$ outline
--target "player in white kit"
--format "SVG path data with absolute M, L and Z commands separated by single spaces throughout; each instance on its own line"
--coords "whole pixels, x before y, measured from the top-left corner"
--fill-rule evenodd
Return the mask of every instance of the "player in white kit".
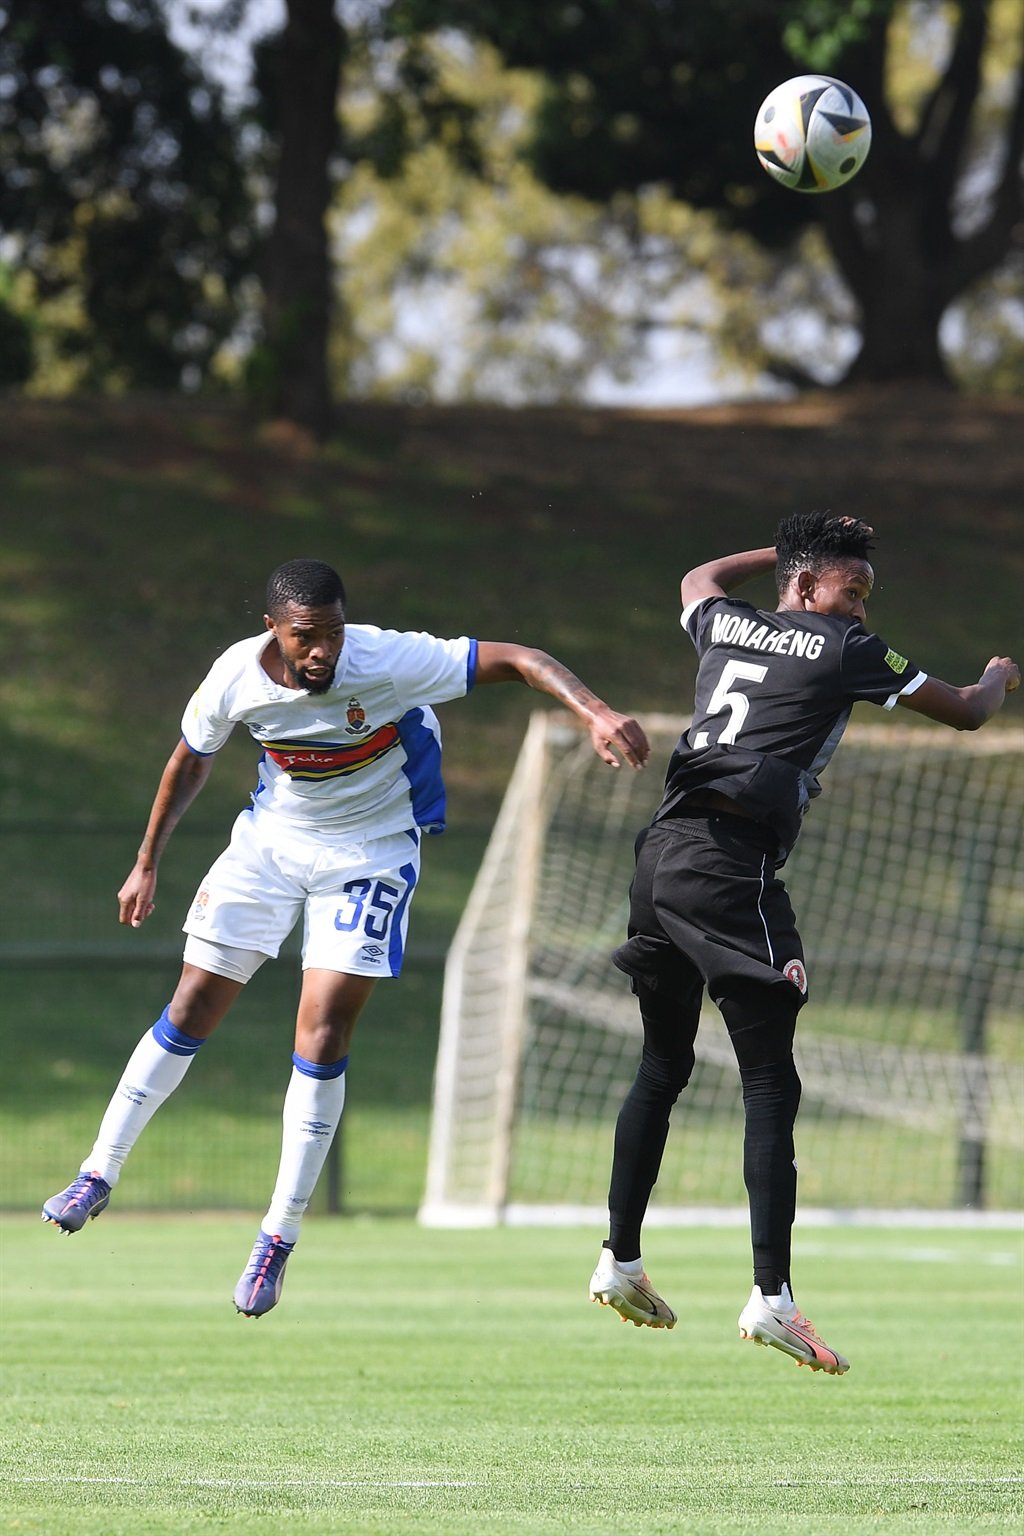
M 215 663 L 185 709 L 181 739 L 164 769 L 135 866 L 118 895 L 120 922 L 138 928 L 154 909 L 158 861 L 176 824 L 207 779 L 215 754 L 240 722 L 263 749 L 252 804 L 237 817 L 228 846 L 203 879 L 187 918 L 183 969 L 173 998 L 136 1047 L 104 1116 L 94 1145 L 75 1181 L 43 1204 L 43 1217 L 70 1234 L 104 1211 L 129 1150 L 247 982 L 303 917 L 303 979 L 296 1023 L 293 1068 L 284 1106 L 282 1154 L 276 1188 L 233 1299 L 239 1312 L 259 1317 L 278 1303 L 286 1264 L 342 1114 L 349 1047 L 356 1021 L 378 978 L 400 974 L 411 900 L 419 876 L 421 836 L 444 830 L 445 806 L 439 727 L 430 705 L 461 697 L 477 684 L 520 682 L 553 696 L 586 722 L 595 751 L 608 765 L 642 767 L 650 749 L 638 722 L 611 709 L 560 663 L 532 647 L 345 625 L 345 590 L 335 570 L 319 561 L 296 559 L 269 577 L 264 632 L 232 645 Z

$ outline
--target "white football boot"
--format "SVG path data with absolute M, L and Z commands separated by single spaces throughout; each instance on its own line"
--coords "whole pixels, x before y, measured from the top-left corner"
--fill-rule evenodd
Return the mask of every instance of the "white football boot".
M 799 1365 L 806 1365 L 813 1371 L 823 1371 L 828 1374 L 841 1375 L 849 1369 L 849 1362 L 822 1340 L 812 1323 L 797 1309 L 788 1286 L 784 1286 L 780 1296 L 766 1298 L 756 1284 L 738 1319 L 740 1338 L 775 1348 L 794 1358 Z
M 642 1260 L 619 1263 L 610 1249 L 602 1248 L 598 1264 L 590 1280 L 589 1293 L 591 1300 L 616 1311 L 624 1322 L 633 1322 L 635 1326 L 672 1329 L 677 1320 L 676 1314 L 654 1289 L 643 1267 Z

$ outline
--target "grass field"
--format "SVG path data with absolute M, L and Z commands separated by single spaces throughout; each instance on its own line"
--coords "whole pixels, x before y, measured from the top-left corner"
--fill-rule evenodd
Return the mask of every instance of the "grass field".
M 0 816 L 143 820 L 187 697 L 223 646 L 259 627 L 265 576 L 281 560 L 312 554 L 335 562 L 346 578 L 352 620 L 536 644 L 558 655 L 617 707 L 637 712 L 687 709 L 695 659 L 678 626 L 678 580 L 687 567 L 730 549 L 762 547 L 781 515 L 818 506 L 865 517 L 880 530 L 871 621 L 901 653 L 956 683 L 973 680 L 992 654 L 1013 648 L 1024 563 L 1019 489 L 1024 473 L 1024 402 L 875 389 L 776 404 L 679 413 L 347 407 L 338 434 L 315 452 L 288 444 L 237 409 L 162 400 L 7 402 L 0 421 L 0 578 L 6 583 L 0 633 L 17 663 L 0 682 L 8 749 L 0 763 Z M 526 689 L 491 688 L 443 710 L 453 819 L 494 811 L 532 703 Z M 219 821 L 251 786 L 253 750 L 227 748 L 203 796 L 203 814 Z M 758 602 L 773 599 L 767 578 L 747 589 Z
M 0 421 L 0 633 L 14 662 L 0 680 L 6 751 L 0 757 L 0 962 L 5 968 L 0 1105 L 6 1204 L 31 1205 L 70 1175 L 131 1047 L 164 1006 L 178 972 L 182 912 L 253 782 L 253 746 L 237 732 L 163 860 L 157 913 L 140 933 L 118 930 L 113 896 L 129 868 L 187 696 L 221 648 L 259 625 L 264 577 L 281 560 L 304 554 L 335 560 L 347 578 L 353 620 L 536 643 L 556 653 L 616 705 L 640 714 L 687 708 L 695 659 L 678 626 L 678 576 L 722 549 L 761 546 L 780 515 L 818 505 L 868 517 L 880 530 L 872 622 L 903 653 L 959 683 L 1016 643 L 1024 550 L 1018 491 L 1024 475 L 1024 402 L 873 390 L 692 412 L 346 408 L 338 433 L 316 450 L 222 404 L 145 399 L 6 402 Z M 440 958 L 465 899 L 536 696 L 521 688 L 487 688 L 443 708 L 451 829 L 428 848 L 413 920 L 409 974 L 394 989 L 380 989 L 360 1026 L 346 1118 L 349 1209 L 412 1210 L 420 1197 L 440 991 Z M 176 1144 L 202 1145 L 209 1201 L 252 1200 L 254 1159 L 276 1160 L 279 1104 L 288 1069 L 295 977 L 266 972 L 211 1046 L 166 1127 L 161 1116 L 133 1161 L 125 1202 L 163 1201 Z M 1006 705 L 1006 723 L 1024 719 L 1024 692 Z M 198 1199 L 198 1173 L 191 1169 L 185 1194 Z M 647 775 L 654 799 L 663 763 Z M 767 579 L 749 595 L 771 601 Z
M 582 1299 L 600 1234 L 582 1231 L 423 1232 L 407 1219 L 421 1192 L 444 947 L 462 905 L 535 696 L 498 687 L 444 709 L 452 830 L 428 855 L 412 941 L 423 949 L 397 987 L 381 990 L 360 1026 L 344 1132 L 343 1193 L 347 1210 L 396 1214 L 310 1221 L 279 1312 L 257 1324 L 236 1318 L 228 1297 L 254 1235 L 255 1216 L 139 1217 L 130 1207 L 167 1202 L 232 1207 L 264 1200 L 276 1163 L 294 1003 L 294 969 L 264 973 L 135 1153 L 115 1211 L 69 1243 L 30 1215 L 0 1217 L 5 1414 L 0 1456 L 0 1531 L 56 1536 L 173 1536 L 193 1532 L 387 1533 L 792 1536 L 1019 1531 L 1024 1511 L 1021 1241 L 1008 1233 L 811 1231 L 800 1242 L 800 1301 L 854 1363 L 847 1378 L 826 1380 L 735 1339 L 749 1262 L 741 1232 L 657 1231 L 647 1253 L 658 1284 L 685 1312 L 670 1336 L 626 1328 Z M 872 621 L 895 647 L 954 682 L 970 681 L 993 653 L 1015 648 L 1023 573 L 1024 402 L 886 396 L 885 391 L 690 414 L 350 409 L 336 438 L 318 450 L 277 437 L 236 411 L 155 401 L 7 402 L 0 424 L 0 630 L 12 663 L 0 683 L 8 746 L 0 764 L 4 1200 L 32 1206 L 71 1176 L 130 1048 L 163 1007 L 178 971 L 180 917 L 198 878 L 253 781 L 252 745 L 233 740 L 165 860 L 157 917 L 140 935 L 117 930 L 112 896 L 127 872 L 187 695 L 222 646 L 259 625 L 261 583 L 275 563 L 302 554 L 335 560 L 349 581 L 353 620 L 536 643 L 556 653 L 617 706 L 642 714 L 686 708 L 694 663 L 677 627 L 680 572 L 724 549 L 761 546 L 779 516 L 818 505 L 869 518 L 881 530 Z M 1004 718 L 1024 719 L 1021 693 Z
M 839 1230 L 798 1235 L 800 1298 L 825 1335 L 851 1357 L 844 1379 L 809 1374 L 778 1353 L 739 1344 L 735 1324 L 748 1276 L 746 1233 L 737 1230 L 653 1232 L 647 1254 L 656 1281 L 682 1313 L 672 1334 L 631 1328 L 584 1300 L 600 1234 L 584 1230 L 427 1232 L 406 1221 L 310 1221 L 276 1313 L 256 1323 L 236 1317 L 228 1297 L 253 1236 L 250 1221 L 128 1218 L 113 1211 L 70 1242 L 32 1218 L 5 1218 L 2 1235 L 5 1402 L 0 1530 L 54 1536 L 177 1536 L 186 1532 L 403 1533 L 594 1533 L 796 1536 L 1017 1531 L 1024 1516 L 1021 1238 L 1011 1232 Z

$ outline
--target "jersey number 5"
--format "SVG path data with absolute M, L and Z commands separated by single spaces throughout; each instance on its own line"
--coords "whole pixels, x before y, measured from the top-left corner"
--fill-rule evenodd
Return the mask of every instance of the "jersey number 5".
M 729 660 L 725 664 L 718 682 L 708 702 L 706 713 L 710 716 L 719 714 L 728 708 L 731 716 L 718 736 L 718 744 L 734 744 L 748 714 L 750 702 L 744 693 L 733 690 L 733 685 L 739 681 L 756 684 L 762 683 L 768 672 L 767 666 L 743 661 Z M 695 749 L 700 749 L 709 745 L 709 732 L 702 730 L 696 734 L 693 744 Z

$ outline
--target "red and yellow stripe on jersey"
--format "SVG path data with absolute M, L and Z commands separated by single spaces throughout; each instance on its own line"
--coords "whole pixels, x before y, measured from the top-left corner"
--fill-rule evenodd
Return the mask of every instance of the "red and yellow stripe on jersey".
M 362 741 L 350 745 L 319 741 L 283 739 L 263 742 L 264 754 L 280 769 L 295 780 L 320 781 L 349 775 L 377 761 L 400 744 L 399 730 L 393 722 L 373 732 Z

